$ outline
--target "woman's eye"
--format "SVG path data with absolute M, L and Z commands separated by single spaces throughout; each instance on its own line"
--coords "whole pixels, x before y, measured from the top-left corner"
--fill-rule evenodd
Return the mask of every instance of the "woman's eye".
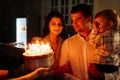
M 51 24 L 54 25 L 56 24 Z

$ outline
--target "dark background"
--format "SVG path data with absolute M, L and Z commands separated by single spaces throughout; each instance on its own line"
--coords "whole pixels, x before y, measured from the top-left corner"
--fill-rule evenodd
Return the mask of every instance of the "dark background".
M 15 42 L 16 40 L 16 18 L 19 17 L 26 17 L 28 18 L 27 27 L 28 31 L 27 29 L 27 38 L 28 42 L 31 38 L 31 37 L 35 36 L 39 36 L 40 32 L 40 22 L 41 4 L 40 6 L 41 0 L 0 0 L 0 42 L 5 42 L 3 43 L 10 42 Z

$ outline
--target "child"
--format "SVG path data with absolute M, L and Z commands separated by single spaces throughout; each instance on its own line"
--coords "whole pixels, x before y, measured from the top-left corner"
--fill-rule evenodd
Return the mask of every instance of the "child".
M 94 54 L 93 53 L 94 57 L 93 56 L 94 60 L 93 62 L 98 64 L 111 65 L 118 66 L 120 65 L 119 61 L 119 57 L 118 56 L 120 53 L 120 38 L 119 17 L 116 11 L 111 9 L 106 9 L 100 12 L 95 15 L 94 22 L 93 21 L 92 26 L 94 30 L 91 36 L 90 37 L 90 43 L 97 49 L 95 53 Z M 109 67 L 107 67 L 106 71 L 102 71 L 105 72 L 110 72 L 110 73 L 115 71 L 118 69 L 111 70 L 111 72 L 109 71 Z M 118 75 L 114 75 L 116 76 L 112 79 L 116 80 L 116 78 L 114 78 Z M 118 74 L 120 74 L 119 72 Z

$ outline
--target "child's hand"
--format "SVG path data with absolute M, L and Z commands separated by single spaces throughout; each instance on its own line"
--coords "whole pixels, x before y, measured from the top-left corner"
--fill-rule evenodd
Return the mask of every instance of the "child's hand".
M 98 33 L 99 31 L 99 23 L 94 21 L 92 24 L 92 26 L 95 32 Z

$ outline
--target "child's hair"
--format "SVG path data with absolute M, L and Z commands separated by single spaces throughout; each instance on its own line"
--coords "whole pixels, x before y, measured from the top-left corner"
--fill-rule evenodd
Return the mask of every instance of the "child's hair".
M 113 27 L 112 25 L 113 29 L 114 30 L 118 30 L 119 28 L 119 16 L 117 12 L 115 11 L 117 10 L 108 9 L 106 9 L 96 14 L 95 17 L 96 18 L 100 16 L 104 17 L 104 18 L 113 22 Z

